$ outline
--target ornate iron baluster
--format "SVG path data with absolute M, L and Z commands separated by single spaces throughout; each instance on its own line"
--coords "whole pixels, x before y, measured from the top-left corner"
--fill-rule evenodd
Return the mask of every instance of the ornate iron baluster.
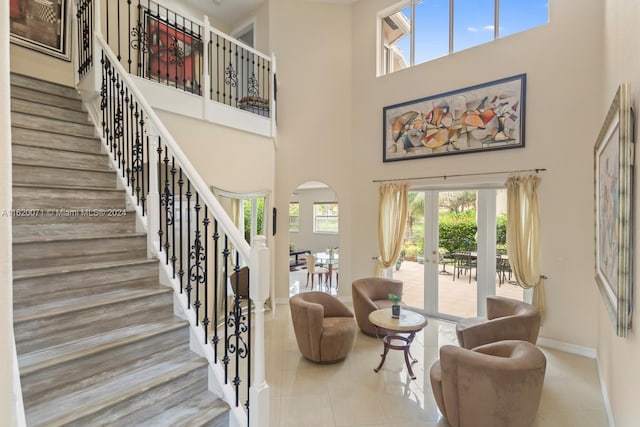
M 248 344 L 242 335 L 248 331 L 248 327 L 246 320 L 247 315 L 243 313 L 241 302 L 242 300 L 236 292 L 233 299 L 232 310 L 228 313 L 227 320 L 227 324 L 233 331 L 231 336 L 227 338 L 226 346 L 230 354 L 235 354 L 235 374 L 232 382 L 235 388 L 236 406 L 239 406 L 239 391 L 241 382 L 240 375 L 240 360 L 246 358 L 248 354 Z M 234 269 L 235 274 L 239 273 L 239 257 L 236 252 L 236 263 Z
M 204 274 L 204 317 L 202 320 L 204 331 L 204 343 L 207 344 L 208 342 L 208 327 L 210 323 L 210 320 L 208 316 L 209 311 L 208 310 L 209 280 L 208 282 L 209 274 Z M 203 232 L 204 242 L 204 264 L 208 269 L 208 228 L 210 221 L 208 214 L 208 209 L 205 204 L 204 211 L 204 215 L 203 224 L 204 228 Z M 215 269 L 214 272 L 215 275 Z
M 186 194 L 187 206 L 187 248 L 191 249 L 191 199 L 192 195 L 191 190 L 191 185 L 189 180 L 187 180 L 187 190 Z M 191 292 L 192 288 L 191 281 L 191 257 L 187 255 L 187 284 L 186 288 L 187 294 L 187 307 L 191 309 Z
M 218 221 L 214 218 L 214 232 L 212 236 L 214 243 L 214 286 L 213 321 L 213 333 L 212 342 L 214 349 L 214 359 L 216 364 L 218 360 L 218 344 L 220 340 L 218 333 L 218 308 L 219 282 L 219 241 L 220 236 L 218 232 Z
M 176 254 L 176 241 L 175 218 L 175 189 L 176 179 L 175 179 L 177 171 L 175 164 L 175 158 L 172 157 L 171 177 L 172 187 L 171 192 L 173 196 L 173 203 L 172 210 L 173 214 L 172 229 L 172 254 L 171 258 L 172 270 L 172 276 L 175 280 L 176 274 L 176 263 L 177 259 Z
M 178 275 L 180 283 L 180 292 L 183 293 L 184 289 L 184 284 L 183 280 L 184 276 L 184 269 L 183 265 L 184 251 L 183 245 L 184 239 L 183 226 L 184 222 L 183 213 L 183 188 L 184 182 L 182 174 L 182 168 L 180 168 L 180 172 L 178 181 L 179 191 L 179 219 L 180 217 L 179 234 L 180 249 L 179 268 Z
M 200 285 L 205 283 L 206 271 L 206 264 L 204 264 L 206 257 L 202 243 L 202 234 L 200 230 L 200 222 L 199 217 L 201 207 L 199 201 L 199 194 L 196 192 L 194 211 L 195 209 L 195 221 L 194 242 L 191 248 L 190 257 L 194 262 L 191 266 L 189 271 L 190 281 L 195 282 L 195 298 L 194 305 L 196 316 L 196 326 L 199 326 L 199 316 L 201 303 L 200 298 Z
M 224 238 L 223 261 L 223 274 L 221 286 L 223 290 L 223 302 L 224 308 L 223 312 L 226 318 L 228 311 L 228 297 L 226 284 L 228 279 L 229 257 L 230 253 L 229 246 L 228 237 L 225 233 Z M 222 361 L 224 365 L 224 380 L 225 384 L 228 384 L 228 372 L 230 360 L 228 343 L 229 341 L 229 324 L 226 320 L 224 323 L 224 355 Z
M 162 251 L 163 245 L 163 215 L 163 206 L 162 195 L 159 199 L 158 213 L 159 215 L 158 229 L 159 243 L 159 251 Z M 158 164 L 157 162 L 158 192 L 162 187 L 161 183 L 162 161 L 162 154 L 164 150 L 162 147 L 162 142 L 160 136 L 158 136 L 158 143 L 157 154 Z

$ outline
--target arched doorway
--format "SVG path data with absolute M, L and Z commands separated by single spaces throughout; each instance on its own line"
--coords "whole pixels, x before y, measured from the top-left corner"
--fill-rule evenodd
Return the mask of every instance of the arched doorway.
M 298 187 L 290 196 L 289 205 L 289 296 L 311 290 L 321 290 L 336 295 L 339 284 L 339 209 L 337 196 L 334 190 L 323 182 L 306 182 Z M 313 263 L 307 260 L 307 254 L 314 257 Z

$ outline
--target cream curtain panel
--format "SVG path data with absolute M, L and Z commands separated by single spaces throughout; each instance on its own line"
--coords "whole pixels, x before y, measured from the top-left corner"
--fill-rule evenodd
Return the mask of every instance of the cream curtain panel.
M 388 184 L 382 184 L 379 189 L 378 234 L 379 251 L 381 255 L 378 259 L 376 271 L 376 276 L 381 277 L 384 275 L 384 270 L 394 265 L 400 253 L 402 245 L 404 233 L 407 221 L 408 209 L 408 192 L 409 184 L 390 183 Z
M 518 284 L 525 289 L 533 288 L 533 304 L 543 316 L 546 309 L 544 290 L 544 281 L 541 277 L 539 269 L 540 235 L 540 228 L 539 209 L 537 195 L 537 187 L 540 179 L 534 175 L 523 177 L 511 177 L 506 181 L 507 193 L 507 247 L 510 264 Z

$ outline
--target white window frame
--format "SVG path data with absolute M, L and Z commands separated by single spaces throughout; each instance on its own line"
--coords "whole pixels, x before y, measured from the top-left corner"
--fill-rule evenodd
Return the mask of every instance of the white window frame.
M 394 71 L 389 72 L 389 53 L 393 50 L 393 46 L 388 46 L 382 38 L 383 32 L 382 25 L 384 18 L 392 15 L 407 7 L 411 7 L 410 30 L 409 32 L 410 42 L 409 63 L 407 68 L 415 66 L 415 34 L 415 9 L 416 3 L 420 3 L 424 0 L 403 0 L 383 10 L 378 13 L 377 38 L 379 49 L 377 49 L 378 55 L 377 61 L 378 67 L 378 77 L 393 73 Z M 458 51 L 454 49 L 454 4 L 455 0 L 449 0 L 449 49 L 448 56 Z M 499 30 L 500 24 L 499 18 L 500 14 L 500 0 L 494 0 L 494 41 L 500 38 Z M 549 21 L 548 13 L 549 8 L 547 3 L 547 25 Z M 523 30 L 524 31 L 538 27 L 534 26 Z
M 288 218 L 289 218 L 288 222 L 289 232 L 299 232 L 300 230 L 300 203 L 296 201 L 297 202 L 289 202 L 289 207 Z M 297 223 L 297 228 L 295 229 L 291 229 L 292 225 L 291 220 L 292 217 L 291 212 L 291 205 L 293 205 L 294 204 L 298 206 L 298 215 L 294 217 L 298 218 Z
M 323 230 L 318 230 L 317 225 L 317 218 L 336 218 L 338 221 L 338 228 L 339 226 L 339 206 L 337 209 L 337 215 L 316 215 L 316 206 L 323 205 L 334 205 L 338 206 L 337 200 L 332 202 L 313 202 L 313 233 L 318 234 L 339 234 L 339 229 L 335 231 Z

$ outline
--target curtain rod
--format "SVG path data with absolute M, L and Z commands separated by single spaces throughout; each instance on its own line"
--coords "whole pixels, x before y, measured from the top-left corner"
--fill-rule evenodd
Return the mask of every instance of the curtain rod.
M 536 168 L 534 169 L 513 170 L 509 171 L 488 172 L 480 173 L 454 174 L 450 175 L 439 175 L 419 177 L 405 178 L 383 179 L 374 180 L 371 182 L 377 183 L 397 181 L 414 180 L 433 179 L 438 178 L 442 178 L 445 180 L 449 178 L 459 177 L 474 176 L 494 175 L 499 174 L 517 173 L 524 172 L 533 172 L 537 173 L 548 170 L 545 168 Z

